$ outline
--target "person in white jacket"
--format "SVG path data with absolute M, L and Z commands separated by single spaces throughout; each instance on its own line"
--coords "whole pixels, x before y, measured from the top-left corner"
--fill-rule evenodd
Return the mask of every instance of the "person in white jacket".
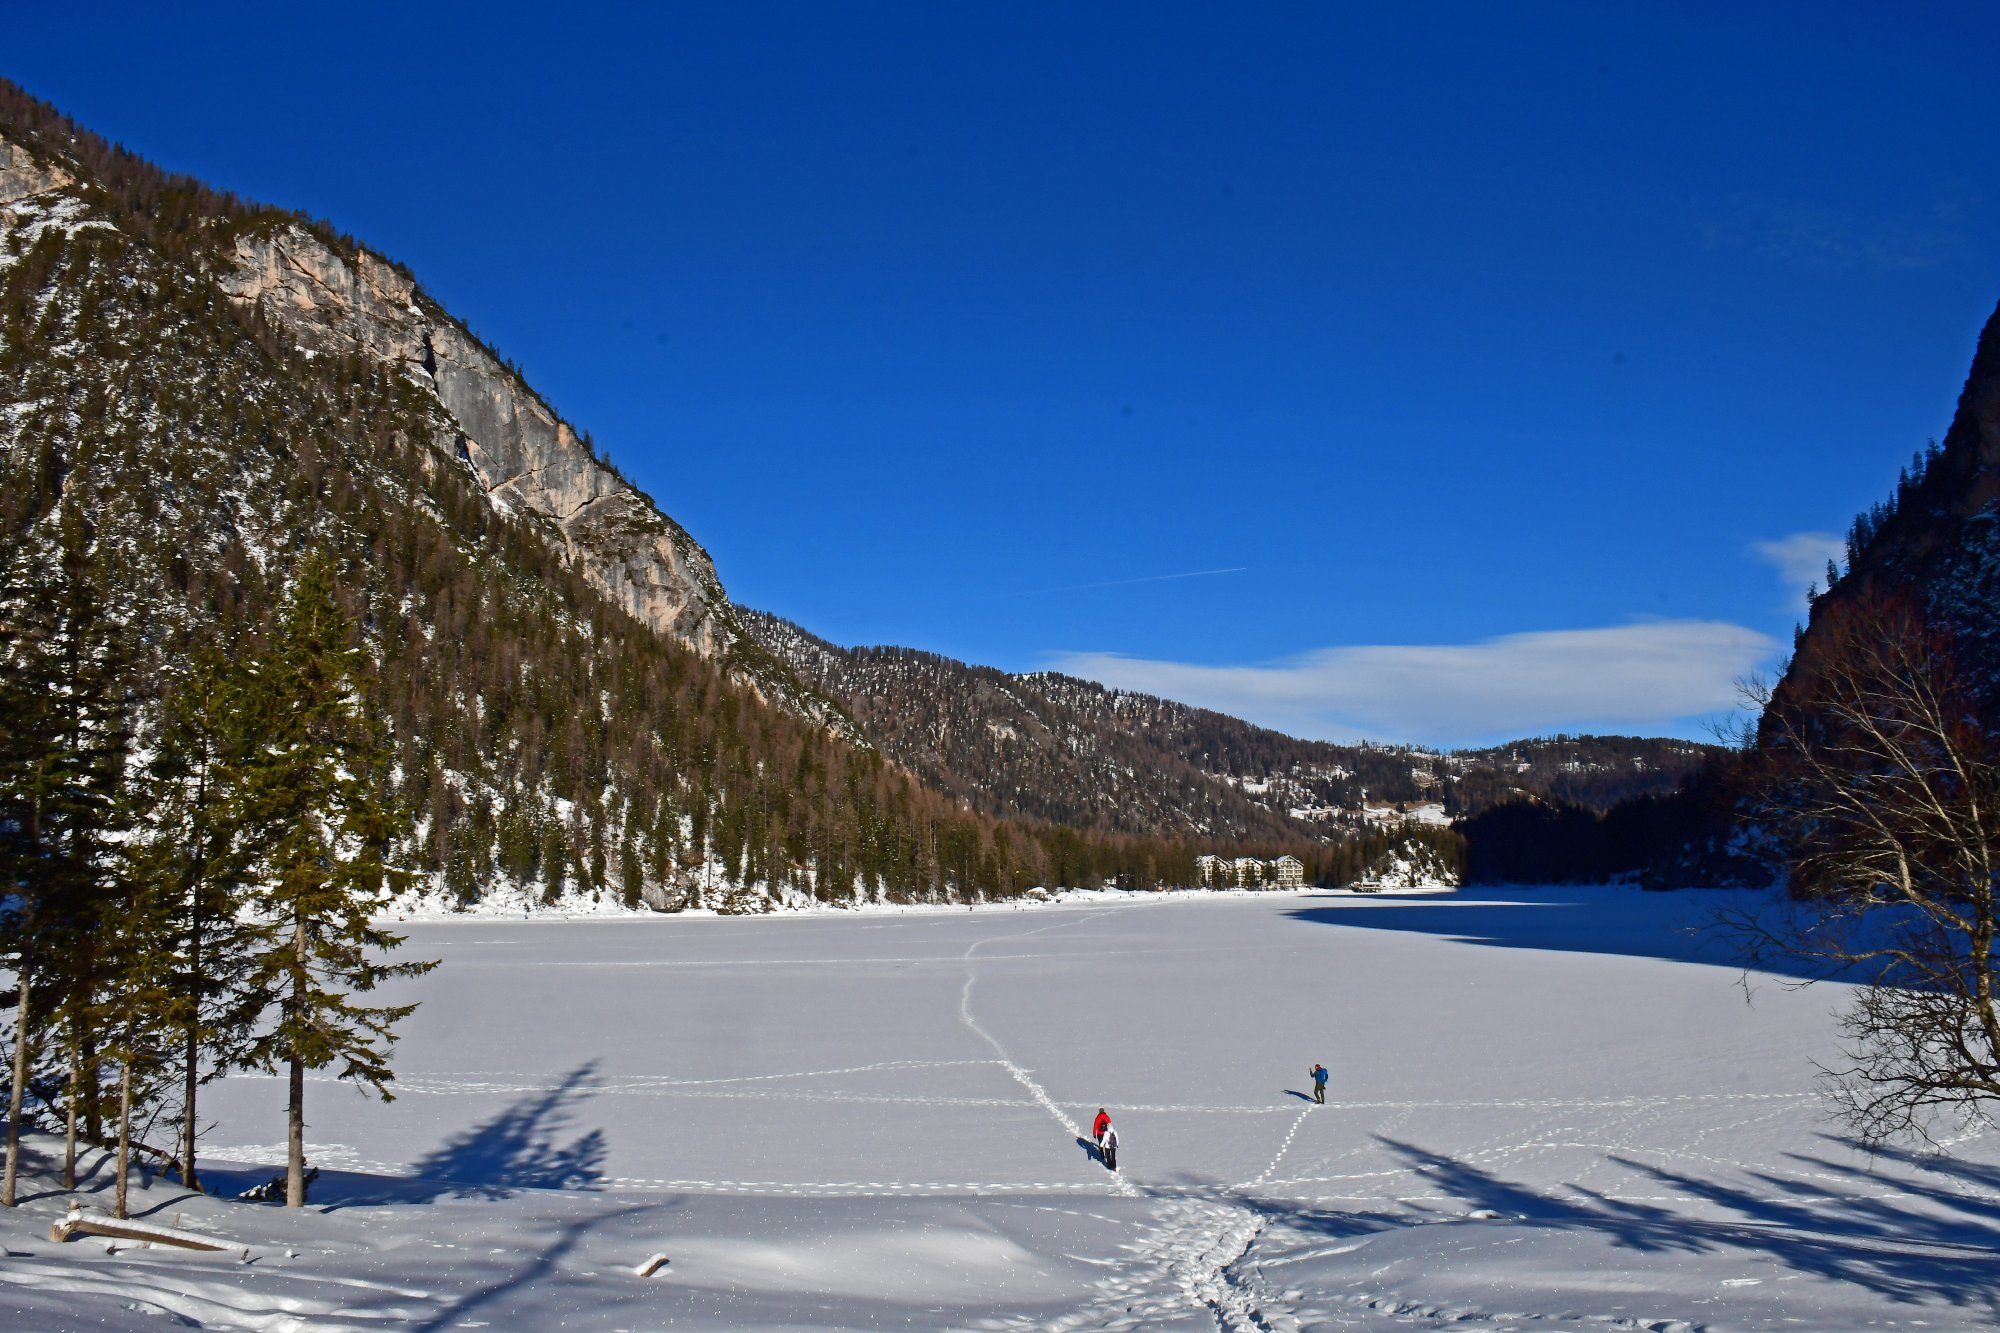
M 1115 1127 L 1107 1125 L 1100 1144 L 1102 1155 L 1108 1170 L 1116 1171 L 1119 1137 Z

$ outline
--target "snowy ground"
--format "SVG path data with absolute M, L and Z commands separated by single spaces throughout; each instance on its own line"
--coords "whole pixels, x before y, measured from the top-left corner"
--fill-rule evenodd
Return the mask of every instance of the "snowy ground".
M 403 1096 L 387 1107 L 325 1082 L 310 1087 L 310 1141 L 325 1172 L 308 1211 L 199 1199 L 157 1180 L 138 1199 L 149 1217 L 249 1243 L 251 1261 L 46 1235 L 68 1202 L 41 1179 L 26 1210 L 0 1216 L 0 1327 L 157 1329 L 179 1321 L 230 1328 L 629 1329 L 692 1327 L 1731 1329 L 1986 1328 L 2000 1320 L 2000 1134 L 1964 1138 L 1947 1157 L 1860 1154 L 1821 1121 L 1808 1060 L 1831 1055 L 1833 990 L 1757 986 L 1753 1004 L 1685 932 L 1718 896 L 1567 889 L 1404 898 L 1253 894 L 997 911 L 763 918 L 411 924 L 413 955 L 442 957 L 397 1056 Z M 235 1077 L 211 1093 L 210 1179 L 240 1189 L 280 1159 L 282 1083 Z M 1081 1134 L 1101 1103 L 1125 1138 L 1121 1177 L 1095 1164 Z M 1312 1107 L 1304 1071 L 1317 1058 L 1335 1071 L 1328 1106 Z M 631 1270 L 656 1252 L 669 1261 L 650 1279 Z

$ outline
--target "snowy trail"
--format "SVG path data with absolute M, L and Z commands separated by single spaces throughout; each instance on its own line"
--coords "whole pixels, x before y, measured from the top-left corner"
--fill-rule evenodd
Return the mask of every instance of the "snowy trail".
M 1124 1197 L 1159 1202 L 1159 1226 L 1133 1250 L 1148 1257 L 1141 1269 L 1102 1282 L 1100 1299 L 1068 1319 L 1047 1327 L 1145 1329 L 1189 1310 L 1206 1309 L 1226 1333 L 1290 1330 L 1297 1326 L 1287 1319 L 1266 1319 L 1257 1301 L 1231 1277 L 1231 1269 L 1242 1259 L 1265 1224 L 1257 1212 L 1227 1198 L 1232 1191 L 1221 1188 L 1160 1191 L 1136 1184 L 1122 1172 L 1109 1173 L 1116 1191 Z M 972 1014 L 971 1000 L 977 978 L 974 957 L 991 939 L 970 944 L 963 956 L 968 970 L 960 1001 L 960 1020 L 993 1049 L 1006 1069 L 1071 1136 L 1085 1138 L 1083 1130 Z M 1271 1175 L 1313 1106 L 1296 1119 L 1263 1176 Z M 1105 913 L 1093 914 L 999 939 L 1012 940 L 1098 919 Z M 1120 1317 L 1105 1319 L 1114 1310 Z
M 1307 1120 L 1316 1111 L 1324 1108 L 1314 1104 L 1300 1111 L 1273 1158 L 1257 1176 L 1240 1184 L 1235 1188 L 1242 1190 L 1253 1188 L 1266 1182 L 1273 1175 Z
M 961 1022 L 993 1049 L 1000 1063 L 1043 1109 L 1075 1139 L 1086 1138 L 1082 1130 L 1029 1072 L 1012 1059 L 1005 1046 L 977 1021 L 972 1012 L 971 1000 L 978 974 L 974 958 L 980 948 L 995 940 L 983 939 L 970 944 L 961 957 L 967 970 L 959 1007 Z M 1118 1194 L 1137 1198 L 1138 1191 L 1119 1172 L 1107 1172 L 1112 1187 Z M 1076 924 L 1078 920 L 1067 920 L 998 938 L 1013 940 Z M 1098 912 L 1084 915 L 1080 920 L 1087 923 L 1108 913 Z

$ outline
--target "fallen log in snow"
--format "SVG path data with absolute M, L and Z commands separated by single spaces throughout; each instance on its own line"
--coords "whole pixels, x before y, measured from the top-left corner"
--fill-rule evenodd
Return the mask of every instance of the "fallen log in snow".
M 249 1258 L 248 1247 L 197 1233 L 136 1220 L 115 1218 L 102 1214 L 73 1209 L 65 1219 L 51 1226 L 51 1241 L 60 1243 L 78 1235 L 90 1235 L 167 1245 L 197 1250 L 234 1253 L 240 1258 Z
M 663 1253 L 655 1253 L 641 1264 L 635 1267 L 634 1272 L 637 1277 L 649 1277 L 662 1266 L 669 1263 L 669 1257 Z

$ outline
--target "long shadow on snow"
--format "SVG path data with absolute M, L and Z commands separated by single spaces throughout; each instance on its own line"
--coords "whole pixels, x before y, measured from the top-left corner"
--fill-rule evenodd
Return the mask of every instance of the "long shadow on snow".
M 1550 1194 L 1413 1145 L 1377 1136 L 1380 1142 L 1445 1194 L 1544 1226 L 1605 1234 L 1619 1247 L 1650 1254 L 1708 1254 L 1728 1248 L 1765 1254 L 1797 1272 L 1856 1285 L 1899 1303 L 1937 1301 L 1981 1311 L 1988 1322 L 2000 1320 L 2000 1271 L 1990 1261 L 2000 1238 L 2000 1223 L 1990 1212 L 1976 1223 L 1941 1217 L 1918 1208 L 1858 1194 L 1859 1187 L 1890 1185 L 1923 1201 L 1967 1211 L 1969 1205 L 1946 1186 L 1927 1188 L 1902 1179 L 1886 1181 L 1863 1169 L 1806 1157 L 1800 1161 L 1847 1177 L 1850 1188 L 1754 1172 L 1751 1177 L 1775 1192 L 1768 1195 L 1615 1156 L 1608 1160 L 1738 1216 L 1723 1220 L 1693 1217 L 1668 1206 L 1614 1199 L 1572 1184 L 1573 1197 Z M 1960 1174 L 1975 1180 L 1988 1169 L 1975 1166 Z
M 1426 934 L 1461 942 L 1508 948 L 1644 957 L 1736 967 L 1743 963 L 1743 949 L 1713 923 L 1716 911 L 1724 906 L 1757 906 L 1775 896 L 1742 890 L 1656 893 L 1624 888 L 1558 886 L 1542 888 L 1469 888 L 1451 899 L 1334 898 L 1287 913 L 1298 920 L 1339 927 Z M 1781 976 L 1821 975 L 1782 961 L 1766 961 L 1759 969 Z
M 526 1290 L 546 1279 L 559 1276 L 558 1263 L 593 1230 L 627 1216 L 663 1209 L 658 1205 L 635 1205 L 561 1224 L 551 1240 L 510 1274 L 448 1305 L 416 1328 L 416 1333 L 433 1333 L 467 1325 L 480 1326 L 469 1317 L 476 1313 L 513 1315 L 504 1326 L 521 1327 L 554 1327 L 556 1308 L 573 1313 L 574 1291 L 550 1298 L 554 1308 L 508 1311 L 496 1308 L 513 1299 L 533 1303 Z M 616 1304 L 631 1304 L 642 1299 L 648 1290 L 640 1287 L 622 1299 L 600 1299 L 599 1313 Z
M 346 1172 L 326 1171 L 313 1189 L 313 1201 L 338 1207 L 385 1203 L 427 1203 L 443 1197 L 502 1199 L 524 1189 L 592 1190 L 599 1186 L 608 1149 L 602 1130 L 593 1129 L 564 1144 L 561 1140 L 574 1122 L 574 1105 L 590 1094 L 597 1065 L 594 1060 L 576 1068 L 551 1087 L 526 1096 L 483 1123 L 463 1130 L 414 1164 L 412 1176 L 389 1178 Z
M 1957 1210 L 1969 1212 L 1990 1224 L 2000 1218 L 2000 1164 L 1965 1161 L 1934 1151 L 1915 1151 L 1890 1145 L 1871 1145 L 1852 1138 L 1822 1135 L 1827 1140 L 1860 1155 L 1885 1158 L 1909 1169 L 1941 1180 L 1931 1197 Z M 1798 1160 L 1826 1169 L 1854 1172 L 1856 1168 L 1827 1163 L 1818 1158 L 1798 1156 Z M 1984 1193 L 1961 1193 L 1945 1184 L 1953 1178 L 1973 1191 Z

